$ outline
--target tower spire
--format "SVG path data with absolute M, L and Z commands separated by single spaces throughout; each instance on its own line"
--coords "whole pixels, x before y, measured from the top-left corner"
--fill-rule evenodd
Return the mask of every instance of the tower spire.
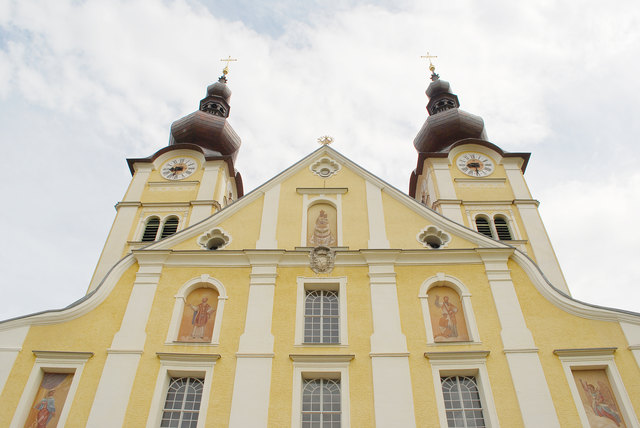
M 433 55 L 431 55 L 427 50 L 427 54 L 423 56 L 420 57 L 429 60 L 429 69 L 431 72 L 431 77 L 430 77 L 432 81 L 438 80 L 440 76 L 436 73 L 435 72 L 435 66 L 432 61 L 431 59 L 433 58 L 437 58 L 437 56 Z

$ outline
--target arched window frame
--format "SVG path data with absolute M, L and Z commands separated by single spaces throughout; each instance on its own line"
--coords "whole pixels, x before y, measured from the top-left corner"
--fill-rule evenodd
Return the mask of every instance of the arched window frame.
M 178 230 L 180 225 L 180 220 L 179 216 L 175 215 L 169 215 L 163 219 L 159 233 L 156 238 L 163 239 L 177 233 Z M 176 230 L 172 233 L 169 235 L 163 237 L 165 229 L 167 226 L 167 222 L 168 222 L 173 219 L 175 219 L 177 223 L 176 224 Z
M 492 221 L 491 217 L 485 214 L 478 214 L 473 218 L 473 223 L 475 230 L 484 235 L 490 237 L 479 231 L 477 223 L 478 219 L 484 219 L 487 223 L 488 227 L 490 228 L 491 238 L 495 239 L 496 235 L 494 230 L 495 228 Z
M 509 216 L 500 213 L 494 214 L 492 223 L 497 239 L 501 240 L 497 228 L 496 223 L 496 219 L 503 219 L 508 230 L 510 237 L 509 241 L 510 240 L 514 240 L 514 236 L 513 229 L 511 226 L 511 221 L 509 217 Z
M 183 223 L 185 216 L 180 213 L 172 213 L 164 215 L 157 213 L 151 213 L 142 218 L 139 232 L 137 233 L 138 241 L 151 243 L 160 240 L 162 235 L 163 230 L 167 221 L 172 218 L 177 218 L 178 224 L 175 234 L 182 229 Z M 159 225 L 154 241 L 142 241 L 142 239 L 146 230 L 148 222 L 154 218 L 159 218 Z
M 424 281 L 420 288 L 419 297 L 421 304 L 426 332 L 427 344 L 435 344 L 428 301 L 428 292 L 431 288 L 439 286 L 449 287 L 459 294 L 469 336 L 469 341 L 459 342 L 438 342 L 437 345 L 452 345 L 471 342 L 476 343 L 480 343 L 480 338 L 471 301 L 471 294 L 468 289 L 461 281 L 454 277 L 442 273 L 438 273 Z
M 207 274 L 191 279 L 180 288 L 174 297 L 175 301 L 170 324 L 166 341 L 166 344 L 173 344 L 177 343 L 188 346 L 199 345 L 207 345 L 207 343 L 202 343 L 178 342 L 178 336 L 185 306 L 186 299 L 191 292 L 199 288 L 210 288 L 218 291 L 218 301 L 211 341 L 208 345 L 218 345 L 220 336 L 224 308 L 225 302 L 228 298 L 225 288 L 221 282 Z
M 160 232 L 160 227 L 162 222 L 159 216 L 155 215 L 151 215 L 144 220 L 143 224 L 143 228 L 142 232 L 140 236 L 140 241 L 143 242 L 154 242 L 157 238 L 159 230 Z M 155 235 L 154 239 L 145 240 L 144 237 L 146 234 L 149 227 L 149 225 L 153 220 L 157 220 L 158 222 L 158 227 L 155 233 Z
M 313 205 L 320 204 L 326 204 L 330 205 L 336 209 L 336 231 L 337 235 L 336 239 L 338 247 L 343 245 L 342 214 L 342 193 L 335 193 L 335 199 L 327 197 L 324 193 L 316 197 L 310 197 L 306 192 L 303 196 L 302 222 L 301 239 L 301 247 L 307 247 L 307 231 L 308 211 Z
M 477 218 L 481 217 L 486 219 L 489 224 L 490 230 L 491 228 L 492 239 L 499 240 L 499 236 L 495 224 L 495 218 L 500 218 L 504 219 L 509 230 L 510 235 L 512 240 L 518 240 L 519 233 L 517 227 L 513 221 L 510 213 L 501 211 L 497 212 L 494 212 L 490 214 L 486 212 L 480 212 L 473 215 L 473 228 L 478 231 L 476 222 Z

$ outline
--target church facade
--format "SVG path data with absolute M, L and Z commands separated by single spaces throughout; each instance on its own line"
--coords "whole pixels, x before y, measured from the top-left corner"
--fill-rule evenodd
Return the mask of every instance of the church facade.
M 228 122 L 231 95 L 225 74 L 209 88 L 197 111 L 171 124 L 170 144 L 147 158 L 127 159 L 133 177 L 121 203 L 86 296 L 65 308 L 0 322 L 0 427 L 468 427 L 640 427 L 640 314 L 582 303 L 572 299 L 533 198 L 523 178 L 530 154 L 506 152 L 487 139 L 482 118 L 463 111 L 449 84 L 434 73 L 427 92 L 429 116 L 413 142 L 419 157 L 406 195 L 325 144 L 247 195 L 234 165 L 241 141 Z

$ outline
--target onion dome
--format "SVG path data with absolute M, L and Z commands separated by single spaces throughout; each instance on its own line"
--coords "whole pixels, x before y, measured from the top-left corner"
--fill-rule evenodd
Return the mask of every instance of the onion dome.
M 470 138 L 486 140 L 487 138 L 482 118 L 459 109 L 460 104 L 457 96 L 451 90 L 449 82 L 440 80 L 438 75 L 433 72 L 432 81 L 426 91 L 429 101 L 427 105 L 429 116 L 414 140 L 414 145 L 418 152 L 444 152 L 456 142 L 463 139 Z
M 176 121 L 171 125 L 170 138 L 170 145 L 183 144 L 183 143 L 194 144 L 203 148 L 211 155 L 231 156 L 234 162 L 242 141 L 227 121 L 229 115 L 231 91 L 227 85 L 226 72 L 219 79 L 216 83 L 208 86 L 206 97 L 202 99 L 198 110 Z

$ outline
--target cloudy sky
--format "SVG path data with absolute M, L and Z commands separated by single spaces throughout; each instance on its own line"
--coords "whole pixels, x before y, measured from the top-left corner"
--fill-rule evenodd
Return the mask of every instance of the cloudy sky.
M 0 187 L 2 197 L 0 253 L 0 319 L 66 305 L 83 296 L 116 212 L 113 207 L 122 197 L 131 177 L 124 159 L 149 155 L 167 145 L 170 123 L 196 109 L 207 85 L 216 80 L 223 65 L 218 59 L 231 55 L 240 60 L 232 64 L 229 84 L 233 92 L 230 122 L 244 141 L 237 163 L 247 192 L 317 148 L 316 137 L 327 134 L 335 138 L 334 148 L 404 192 L 417 157 L 411 141 L 426 118 L 427 63 L 419 57 L 428 51 L 439 56 L 435 63 L 442 78 L 450 81 L 461 102 L 461 109 L 483 116 L 490 140 L 507 151 L 527 151 L 533 154 L 525 177 L 535 198 L 541 201 L 540 209 L 575 299 L 640 312 L 640 234 L 636 228 L 640 211 L 640 109 L 637 100 L 640 89 L 640 3 L 636 0 L 603 1 L 433 1 L 429 0 L 357 1 L 236 1 L 0 0 L 0 142 L 5 165 Z

